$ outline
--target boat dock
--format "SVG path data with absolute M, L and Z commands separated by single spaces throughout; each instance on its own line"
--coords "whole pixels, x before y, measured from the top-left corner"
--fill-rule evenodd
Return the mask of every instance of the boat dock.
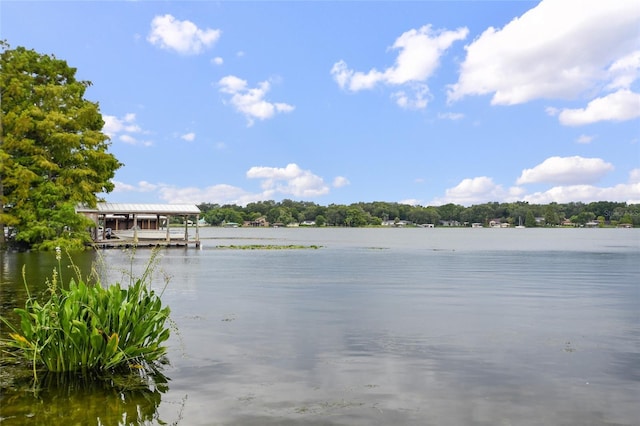
M 76 207 L 76 212 L 84 214 L 95 223 L 91 233 L 92 241 L 91 246 L 100 249 L 118 248 L 169 247 L 200 248 L 199 229 L 198 224 L 200 212 L 198 206 L 187 204 L 137 204 L 97 203 L 96 207 L 92 208 L 84 206 Z M 171 219 L 174 215 L 180 218 L 184 231 L 171 232 Z M 190 224 L 195 226 L 195 235 L 190 235 Z

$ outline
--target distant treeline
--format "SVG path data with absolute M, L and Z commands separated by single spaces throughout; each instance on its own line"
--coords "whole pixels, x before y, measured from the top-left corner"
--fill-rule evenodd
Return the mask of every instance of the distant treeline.
M 587 203 L 577 202 L 540 205 L 523 202 L 504 203 L 492 202 L 465 207 L 457 204 L 449 204 L 423 207 L 391 202 L 359 202 L 348 205 L 334 204 L 324 206 L 311 202 L 285 199 L 279 202 L 273 201 L 263 201 L 250 203 L 244 206 L 203 203 L 198 206 L 203 213 L 202 217 L 210 225 L 236 224 L 273 225 L 307 224 L 313 226 L 341 226 L 354 227 L 401 224 L 432 224 L 436 226 L 470 226 L 474 223 L 488 225 L 493 221 L 515 225 L 521 224 L 528 227 L 545 226 L 583 226 L 587 224 L 593 225 L 597 222 L 601 226 L 616 226 L 625 224 L 640 227 L 640 204 L 602 201 Z

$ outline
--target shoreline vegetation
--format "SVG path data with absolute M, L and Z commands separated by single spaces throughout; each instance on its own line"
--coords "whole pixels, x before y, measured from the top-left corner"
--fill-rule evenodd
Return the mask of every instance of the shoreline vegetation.
M 451 203 L 439 206 L 423 206 L 389 202 L 360 202 L 347 205 L 332 204 L 324 206 L 311 202 L 286 199 L 278 202 L 272 200 L 249 203 L 245 206 L 204 203 L 199 204 L 201 225 L 231 227 L 351 227 L 491 227 L 495 228 L 522 227 L 640 227 L 640 204 L 630 204 L 623 202 L 602 201 L 587 203 L 577 202 L 541 204 L 531 204 L 522 201 L 507 203 L 492 202 L 473 205 L 467 207 Z
M 56 248 L 57 267 L 53 269 L 51 278 L 45 279 L 48 291 L 37 296 L 30 293 L 26 272 L 23 267 L 23 277 L 27 298 L 24 307 L 13 309 L 19 319 L 16 325 L 1 315 L 0 320 L 10 331 L 7 338 L 1 339 L 2 364 L 10 363 L 17 367 L 31 370 L 33 389 L 42 389 L 43 382 L 39 377 L 62 376 L 70 379 L 97 381 L 105 380 L 116 383 L 134 380 L 146 383 L 162 376 L 162 365 L 167 362 L 165 342 L 169 339 L 171 330 L 175 328 L 170 317 L 170 308 L 162 303 L 161 299 L 169 280 L 159 293 L 151 289 L 151 275 L 158 262 L 158 249 L 152 252 L 143 272 L 139 277 L 130 275 L 128 284 L 118 282 L 104 287 L 95 273 L 84 279 L 79 269 L 71 264 L 74 276 L 65 281 L 61 259 L 61 249 Z

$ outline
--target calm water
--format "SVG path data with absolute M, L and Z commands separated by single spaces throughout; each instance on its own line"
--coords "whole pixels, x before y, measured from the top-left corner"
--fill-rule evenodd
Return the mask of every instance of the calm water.
M 48 391 L 33 395 L 4 375 L 0 407 L 1 424 L 91 424 L 266 425 L 363 425 L 367 424 L 450 425 L 637 425 L 640 411 L 640 230 L 596 229 L 202 229 L 203 249 L 166 249 L 155 276 L 159 288 L 167 275 L 172 277 L 164 296 L 179 330 L 170 340 L 169 365 L 164 368 L 168 389 L 154 387 L 118 392 L 103 383 L 53 383 Z M 1 253 L 1 313 L 25 302 L 19 269 L 26 263 L 28 276 L 44 277 L 54 265 L 53 254 L 19 254 Z M 100 253 L 109 270 L 104 281 L 125 280 L 131 265 L 129 253 L 109 249 Z M 322 245 L 319 250 L 230 250 L 217 247 L 247 244 L 285 244 Z M 132 268 L 139 271 L 150 252 L 139 249 Z M 86 253 L 75 260 L 85 270 L 97 255 Z

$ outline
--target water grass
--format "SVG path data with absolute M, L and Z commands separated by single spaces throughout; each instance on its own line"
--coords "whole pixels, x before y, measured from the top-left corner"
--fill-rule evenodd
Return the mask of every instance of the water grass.
M 121 369 L 154 369 L 153 364 L 160 361 L 166 355 L 166 348 L 163 344 L 170 336 L 169 320 L 170 308 L 162 305 L 161 296 L 151 288 L 150 277 L 158 252 L 154 251 L 143 274 L 125 286 L 118 283 L 103 288 L 99 281 L 88 283 L 76 268 L 76 277 L 70 279 L 67 290 L 58 285 L 62 278 L 61 253 L 57 249 L 58 268 L 53 270 L 52 279 L 47 281 L 49 292 L 42 302 L 31 296 L 23 267 L 23 278 L 28 297 L 24 308 L 14 309 L 19 318 L 19 325 L 14 325 L 4 318 L 0 318 L 10 329 L 9 338 L 2 341 L 2 349 L 7 355 L 25 360 L 32 365 L 34 378 L 37 382 L 37 370 L 43 368 L 48 372 L 61 373 L 75 372 L 88 373 L 112 372 Z
M 221 249 L 244 250 L 286 250 L 309 249 L 318 249 L 322 247 L 317 245 L 281 245 L 259 244 L 249 244 L 245 245 L 219 245 L 215 247 Z

